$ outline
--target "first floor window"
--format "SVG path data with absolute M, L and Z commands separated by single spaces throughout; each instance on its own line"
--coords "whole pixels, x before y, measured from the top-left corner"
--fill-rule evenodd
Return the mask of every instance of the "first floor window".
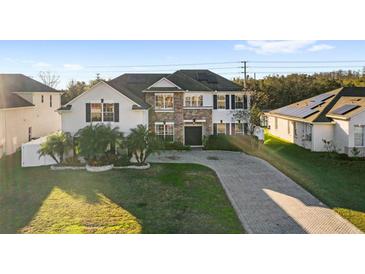
M 107 122 L 111 122 L 114 121 L 114 104 L 112 103 L 104 103 L 103 106 L 103 121 Z
M 155 97 L 155 108 L 158 109 L 173 109 L 174 106 L 173 101 L 173 94 L 156 94 Z
M 365 126 L 363 125 L 356 125 L 358 126 L 354 126 L 354 146 L 364 146 L 365 130 Z
M 226 124 L 224 123 L 218 123 L 217 126 L 217 133 L 218 135 L 222 135 L 226 134 Z
M 174 124 L 170 123 L 165 123 L 167 124 L 156 124 L 155 127 L 155 134 L 160 138 L 165 141 L 169 142 L 173 142 L 174 132 Z
M 225 103 L 226 96 L 224 95 L 217 95 L 217 108 L 220 109 L 226 109 L 226 101 Z
M 102 104 L 100 103 L 92 103 L 91 106 L 91 121 L 94 122 L 98 122 L 102 121 Z
M 244 134 L 244 124 L 242 123 L 236 123 L 235 126 L 235 133 L 236 135 L 240 135 Z
M 278 119 L 276 116 L 274 119 L 275 129 L 278 129 Z

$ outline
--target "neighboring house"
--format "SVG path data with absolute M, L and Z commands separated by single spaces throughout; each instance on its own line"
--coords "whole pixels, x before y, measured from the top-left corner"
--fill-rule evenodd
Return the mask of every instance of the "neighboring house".
M 118 126 L 120 130 L 126 134 L 133 128 L 140 124 L 148 125 L 149 129 L 168 141 L 175 141 L 194 146 L 201 146 L 203 137 L 212 134 L 243 134 L 247 128 L 247 121 L 236 121 L 233 117 L 233 113 L 238 110 L 249 110 L 250 100 L 248 93 L 242 91 L 241 87 L 230 81 L 208 70 L 180 70 L 170 74 L 124 74 L 112 80 L 105 82 L 101 82 L 63 106 L 59 111 L 62 115 L 62 130 L 74 134 L 80 129 L 92 123 L 110 123 L 113 127 Z
M 361 87 L 344 87 L 280 108 L 267 112 L 269 129 L 270 133 L 283 139 L 314 151 L 325 151 L 326 147 L 323 140 L 330 141 L 335 147 L 338 152 L 347 154 L 352 157 L 354 152 L 358 150 L 360 156 L 365 156 L 365 88 Z
M 34 138 L 40 137 L 61 129 L 61 117 L 56 111 L 60 106 L 60 92 L 28 77 L 21 74 L 0 74 L 0 157 L 4 154 L 8 155 L 13 153 L 24 143 L 29 141 Z

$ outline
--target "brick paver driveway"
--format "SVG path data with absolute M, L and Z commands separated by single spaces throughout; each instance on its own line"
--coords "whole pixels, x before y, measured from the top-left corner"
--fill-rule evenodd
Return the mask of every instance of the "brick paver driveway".
M 356 227 L 329 208 L 289 178 L 263 160 L 239 152 L 217 151 L 193 151 L 183 152 L 167 151 L 157 155 L 152 155 L 148 160 L 152 162 L 196 163 L 205 165 L 215 170 L 246 231 L 250 233 L 361 233 Z

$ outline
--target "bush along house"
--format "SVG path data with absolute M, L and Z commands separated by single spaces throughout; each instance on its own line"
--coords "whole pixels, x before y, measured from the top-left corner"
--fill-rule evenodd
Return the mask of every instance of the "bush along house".
M 192 146 L 202 146 L 203 137 L 214 134 L 238 135 L 247 133 L 248 124 L 246 120 L 239 121 L 235 119 L 234 113 L 238 111 L 250 111 L 250 94 L 233 82 L 208 70 L 180 70 L 170 74 L 124 74 L 112 80 L 99 83 L 61 107 L 58 111 L 62 116 L 62 130 L 74 134 L 80 129 L 92 123 L 106 123 L 118 128 L 127 135 L 132 127 L 133 128 L 140 124 L 148 125 L 149 129 L 166 141 L 177 142 Z

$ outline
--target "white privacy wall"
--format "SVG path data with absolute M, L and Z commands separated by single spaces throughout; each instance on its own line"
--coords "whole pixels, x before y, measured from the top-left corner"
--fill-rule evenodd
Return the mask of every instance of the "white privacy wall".
M 365 125 L 365 111 L 362 112 L 352 117 L 349 122 L 349 147 L 353 147 L 354 145 L 354 126 L 357 125 Z
M 333 141 L 334 139 L 334 125 L 330 124 L 314 124 L 312 128 L 312 151 L 325 151 L 325 145 L 323 141 L 323 139 L 327 141 Z
M 286 119 L 281 118 L 277 118 L 278 124 L 278 126 L 276 130 L 275 127 L 275 117 L 269 116 L 268 119 L 268 125 L 270 126 L 270 130 L 269 130 L 271 134 L 280 138 L 288 141 L 294 143 L 294 122 Z M 288 124 L 290 128 L 290 133 L 288 129 L 288 128 Z M 297 144 L 300 145 L 302 144 Z
M 86 103 L 101 102 L 101 99 L 104 99 L 104 102 L 113 103 L 119 103 L 119 122 L 107 122 L 113 127 L 119 127 L 119 130 L 126 134 L 130 133 L 130 129 L 135 127 L 139 124 L 148 125 L 148 110 L 132 110 L 132 106 L 137 104 L 127 97 L 105 83 L 101 82 L 83 94 L 74 101 L 70 103 L 72 106 L 71 111 L 62 113 L 62 131 L 74 134 L 80 129 L 92 123 L 86 123 Z

